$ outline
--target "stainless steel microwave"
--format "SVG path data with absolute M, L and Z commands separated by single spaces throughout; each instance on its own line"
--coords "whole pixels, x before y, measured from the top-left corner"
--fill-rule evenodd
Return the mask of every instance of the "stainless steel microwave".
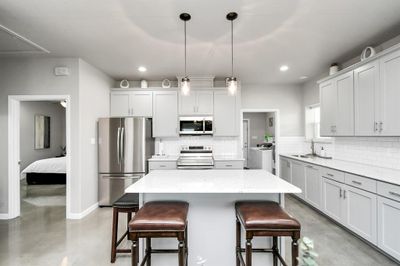
M 181 117 L 179 118 L 180 122 L 180 135 L 212 135 L 213 133 L 213 118 L 211 117 Z

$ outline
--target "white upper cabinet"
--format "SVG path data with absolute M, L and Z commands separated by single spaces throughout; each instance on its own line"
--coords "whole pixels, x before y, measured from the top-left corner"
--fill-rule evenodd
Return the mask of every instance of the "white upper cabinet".
M 380 134 L 386 136 L 400 136 L 400 121 L 399 117 L 400 111 L 400 106 L 399 102 L 400 98 L 400 51 L 396 51 L 381 58 L 379 62 L 380 64 L 380 108 L 381 112 L 380 116 L 379 127 Z
M 354 107 L 353 98 L 354 94 L 353 89 L 353 72 L 351 71 L 331 80 L 320 84 L 321 106 L 321 136 L 350 136 L 354 135 Z
M 116 91 L 112 91 L 110 97 L 110 115 L 113 117 L 135 116 L 139 116 L 152 117 L 152 91 L 128 91 L 124 92 Z
M 214 117 L 213 126 L 214 136 L 238 136 L 239 132 L 238 131 L 238 112 L 237 95 L 230 95 L 228 91 L 224 90 L 225 91 L 214 91 Z
M 320 92 L 321 110 L 320 133 L 321 136 L 332 136 L 334 133 L 334 127 L 336 122 L 337 102 L 337 92 L 333 79 L 328 81 L 320 84 Z
M 153 94 L 153 137 L 178 137 L 178 93 L 175 91 L 154 91 Z
M 128 92 L 112 92 L 110 96 L 110 116 L 115 117 L 122 117 L 129 116 L 130 114 L 130 107 L 129 103 L 130 93 Z
M 355 135 L 360 136 L 372 136 L 378 134 L 379 106 L 379 63 L 375 61 L 358 68 L 354 70 L 355 88 Z
M 199 90 L 197 91 L 193 91 L 188 95 L 184 95 L 180 94 L 179 101 L 179 115 L 213 115 L 213 91 L 207 90 Z

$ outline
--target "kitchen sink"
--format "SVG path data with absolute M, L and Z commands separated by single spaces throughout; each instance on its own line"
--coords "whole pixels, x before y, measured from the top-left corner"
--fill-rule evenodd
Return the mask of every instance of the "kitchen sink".
M 291 155 L 294 157 L 300 158 L 313 159 L 317 158 L 328 159 L 332 159 L 332 157 L 326 157 L 315 154 L 316 155 L 310 154 L 297 154 L 295 155 Z

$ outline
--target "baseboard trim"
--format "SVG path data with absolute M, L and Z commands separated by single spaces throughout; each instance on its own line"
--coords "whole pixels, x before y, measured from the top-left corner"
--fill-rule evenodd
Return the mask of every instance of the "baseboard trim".
M 82 212 L 80 213 L 70 213 L 67 215 L 67 219 L 81 219 L 83 218 L 92 212 L 96 209 L 97 209 L 99 205 L 100 204 L 96 203 L 94 204 Z
M 6 220 L 10 219 L 9 216 L 9 214 L 7 213 L 0 213 L 0 220 Z

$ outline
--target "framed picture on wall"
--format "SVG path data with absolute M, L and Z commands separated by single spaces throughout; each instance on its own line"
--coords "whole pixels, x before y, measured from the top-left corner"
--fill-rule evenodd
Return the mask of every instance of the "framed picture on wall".
M 46 149 L 50 148 L 50 118 L 49 116 L 39 115 L 35 115 L 34 120 L 34 126 L 35 124 L 34 133 L 34 149 Z

